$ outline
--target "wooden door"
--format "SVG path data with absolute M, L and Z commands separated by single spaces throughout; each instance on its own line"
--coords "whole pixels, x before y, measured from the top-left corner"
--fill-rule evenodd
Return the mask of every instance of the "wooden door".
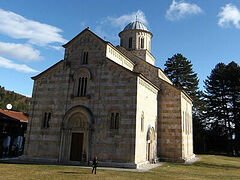
M 83 133 L 72 133 L 71 149 L 70 156 L 70 160 L 73 161 L 82 161 L 82 157 L 83 141 L 83 135 L 84 137 Z

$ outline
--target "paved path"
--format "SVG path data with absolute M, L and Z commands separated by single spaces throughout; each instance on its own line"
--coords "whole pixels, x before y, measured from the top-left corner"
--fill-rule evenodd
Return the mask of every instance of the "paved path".
M 145 172 L 157 167 L 158 167 L 164 164 L 164 162 L 158 162 L 155 164 L 147 164 L 142 167 L 138 169 L 122 168 L 105 167 L 98 167 L 98 169 L 103 170 L 121 171 L 136 172 Z M 23 161 L 18 158 L 2 158 L 4 159 L 0 159 L 0 164 L 1 162 L 5 163 L 28 164 L 38 164 L 40 163 L 29 162 Z M 66 167 L 84 168 L 88 168 L 90 169 L 93 167 L 87 166 L 76 165 L 74 166 L 68 165 L 64 165 Z M 47 163 L 43 163 L 43 165 L 49 164 Z M 62 165 L 64 164 L 54 164 L 57 165 Z
M 148 164 L 143 167 L 142 167 L 138 169 L 123 168 L 119 168 L 105 167 L 99 167 L 96 169 L 105 170 L 120 171 L 136 172 L 145 172 L 157 167 L 158 167 L 164 164 L 163 162 L 159 162 L 155 164 Z M 93 167 L 83 166 L 73 166 L 71 167 L 82 168 L 91 168 Z

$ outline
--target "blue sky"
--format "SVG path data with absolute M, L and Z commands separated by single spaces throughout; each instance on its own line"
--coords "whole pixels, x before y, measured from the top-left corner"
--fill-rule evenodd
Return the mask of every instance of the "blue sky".
M 119 40 L 118 33 L 130 22 L 134 20 L 137 14 L 139 20 L 143 22 L 153 34 L 152 45 L 152 53 L 156 59 L 156 65 L 163 69 L 165 61 L 170 57 L 177 53 L 181 53 L 192 62 L 194 70 L 198 75 L 200 82 L 199 87 L 203 90 L 203 82 L 217 63 L 221 62 L 228 63 L 235 60 L 239 65 L 240 51 L 240 0 L 228 1 L 230 0 L 187 0 L 183 1 L 175 0 L 166 0 L 162 1 L 156 0 L 151 1 L 135 0 L 121 0 L 123 1 L 105 0 L 100 1 L 94 0 L 43 0 L 39 1 L 25 0 L 0 0 L 0 85 L 6 89 L 26 95 L 31 96 L 33 83 L 30 77 L 34 76 L 57 62 L 63 58 L 64 49 L 60 46 L 70 40 L 84 29 L 89 26 L 91 30 L 104 39 L 111 42 L 115 45 L 119 45 Z

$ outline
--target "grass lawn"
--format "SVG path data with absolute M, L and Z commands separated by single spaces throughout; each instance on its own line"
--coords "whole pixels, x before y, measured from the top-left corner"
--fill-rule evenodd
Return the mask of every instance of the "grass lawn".
M 220 180 L 224 179 L 229 180 L 233 179 L 240 180 L 240 158 L 222 156 L 204 155 L 198 155 L 202 159 L 197 162 L 191 165 L 179 164 L 167 163 L 162 166 L 158 167 L 147 172 L 126 172 L 120 171 L 102 170 L 98 170 L 96 175 L 91 174 L 91 169 L 87 169 L 85 168 L 68 166 L 48 165 L 32 165 L 14 164 L 10 164 L 0 163 L 0 179 L 6 180 L 11 179 L 15 180 L 18 179 L 31 179 L 35 180 L 48 179 L 52 180 L 69 179 L 135 179 L 157 179 L 172 180 L 177 179 L 188 180 L 192 179 L 205 180 L 205 179 Z

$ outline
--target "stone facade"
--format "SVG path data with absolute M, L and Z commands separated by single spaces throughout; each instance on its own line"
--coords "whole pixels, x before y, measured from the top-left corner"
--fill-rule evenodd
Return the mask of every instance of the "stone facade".
M 33 78 L 34 83 L 29 122 L 23 159 L 60 162 L 67 163 L 85 163 L 97 155 L 101 164 L 107 166 L 116 166 L 136 168 L 157 159 L 178 162 L 184 162 L 193 157 L 192 126 L 192 101 L 186 93 L 176 89 L 160 69 L 154 66 L 155 59 L 150 52 L 152 34 L 143 30 L 127 30 L 120 33 L 124 43 L 131 35 L 138 36 L 145 33 L 147 44 L 144 48 L 138 49 L 139 43 L 133 43 L 133 51 L 120 46 L 116 47 L 100 38 L 87 28 L 69 42 L 63 46 L 65 50 L 64 59 Z M 143 51 L 153 60 L 149 62 L 141 56 Z

